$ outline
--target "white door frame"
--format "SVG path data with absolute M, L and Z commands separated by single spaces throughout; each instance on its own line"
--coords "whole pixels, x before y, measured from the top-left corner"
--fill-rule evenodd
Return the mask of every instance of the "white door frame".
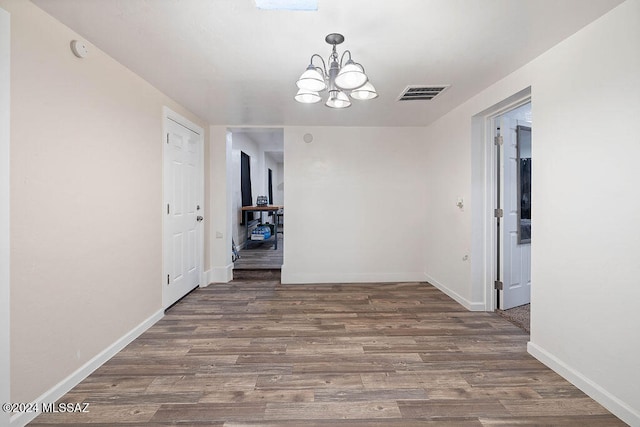
M 0 93 L 3 97 L 0 97 L 0 317 L 0 403 L 10 402 L 10 269 L 10 169 L 10 34 L 10 14 L 0 7 Z M 10 413 L 2 411 L 0 415 L 0 426 L 8 426 L 10 422 Z
M 167 107 L 163 107 L 163 138 L 162 142 L 163 146 L 163 174 L 162 179 L 163 203 L 161 209 L 163 221 L 162 220 L 163 271 L 161 284 L 163 297 L 163 310 L 169 307 L 165 304 L 166 298 L 165 292 L 167 272 L 171 269 L 166 265 L 168 254 L 168 246 L 165 238 L 166 220 L 167 216 L 164 214 L 166 211 L 165 188 L 164 189 L 165 175 L 164 160 L 166 141 L 165 139 L 168 131 L 168 121 L 170 120 L 179 124 L 192 131 L 198 135 L 199 159 L 197 185 L 198 183 L 198 197 L 201 201 L 202 211 L 202 215 L 206 220 L 207 216 L 206 207 L 204 201 L 204 130 L 199 126 Z M 206 284 L 203 272 L 204 264 L 204 227 L 202 224 L 198 230 L 198 241 L 197 245 L 199 264 L 198 271 L 199 285 L 202 286 Z
M 499 166 L 496 162 L 496 149 L 493 138 L 492 120 L 496 117 L 531 101 L 531 86 L 522 90 L 472 117 L 472 180 L 484 183 L 472 186 L 472 204 L 478 208 L 472 218 L 472 286 L 482 286 L 484 290 L 484 311 L 492 311 L 496 310 L 496 293 L 494 287 L 494 282 L 497 276 L 497 228 L 494 215 L 497 199 L 497 174 Z M 477 281 L 482 282 L 477 285 Z

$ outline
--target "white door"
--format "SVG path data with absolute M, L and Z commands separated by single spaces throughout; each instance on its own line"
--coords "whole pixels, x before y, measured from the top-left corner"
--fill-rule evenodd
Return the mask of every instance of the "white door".
M 499 229 L 500 251 L 499 255 L 500 263 L 500 279 L 502 283 L 499 299 L 499 308 L 503 310 L 530 303 L 531 275 L 531 243 L 519 243 L 518 234 L 518 217 L 520 205 L 518 198 L 518 168 L 517 139 L 516 135 L 517 121 L 508 117 L 502 116 L 498 121 L 502 138 L 502 145 L 500 145 L 500 206 L 503 210 L 503 217 L 500 221 Z
M 164 162 L 164 254 L 163 305 L 166 309 L 199 285 L 202 267 L 202 224 L 203 214 L 202 152 L 203 144 L 202 131 L 199 133 L 179 123 L 170 117 L 165 117 Z

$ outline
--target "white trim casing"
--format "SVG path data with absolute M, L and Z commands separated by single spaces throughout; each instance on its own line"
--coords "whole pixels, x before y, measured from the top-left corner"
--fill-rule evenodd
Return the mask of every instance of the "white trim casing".
M 162 318 L 164 315 L 164 310 L 159 310 L 130 331 L 100 353 L 94 357 L 73 373 L 37 398 L 32 401 L 39 404 L 46 403 L 54 403 L 106 362 L 119 352 Z M 34 419 L 39 413 L 22 413 L 14 415 L 11 419 L 11 425 L 25 425 Z
M 628 405 L 588 378 L 531 341 L 527 343 L 527 349 L 528 353 L 559 374 L 618 417 L 631 426 L 640 426 L 640 414 Z
M 168 118 L 174 121 L 191 130 L 204 138 L 204 129 L 179 114 L 168 107 L 164 106 L 163 109 L 163 119 Z M 163 128 L 163 133 L 166 133 L 166 128 Z
M 200 277 L 200 283 L 199 287 L 205 287 L 209 285 L 211 283 L 210 278 L 211 274 L 211 270 L 203 271 Z
M 0 95 L 0 147 L 0 399 L 1 403 L 10 402 L 10 249 L 10 109 L 10 14 L 0 7 Z M 9 413 L 0 412 L 0 425 L 9 425 Z

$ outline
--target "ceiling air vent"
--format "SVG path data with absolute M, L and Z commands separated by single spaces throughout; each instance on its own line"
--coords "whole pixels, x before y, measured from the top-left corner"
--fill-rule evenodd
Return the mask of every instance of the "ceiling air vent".
M 423 85 L 413 85 L 409 86 L 403 91 L 398 99 L 399 101 L 420 100 L 431 100 L 434 98 L 450 86 L 451 85 L 429 85 L 431 86 Z

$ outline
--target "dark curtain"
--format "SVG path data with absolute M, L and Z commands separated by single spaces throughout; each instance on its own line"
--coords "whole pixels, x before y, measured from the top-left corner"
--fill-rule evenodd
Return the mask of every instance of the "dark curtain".
M 273 197 L 272 176 L 272 170 L 268 168 L 268 203 L 269 205 L 273 205 Z M 269 217 L 273 217 L 273 212 L 269 212 Z
M 268 201 L 270 205 L 273 205 L 273 189 L 272 174 L 272 170 L 270 169 L 268 169 Z
M 241 152 L 241 190 L 242 206 L 252 206 L 253 202 L 251 184 L 250 161 L 250 156 L 243 152 Z M 248 216 L 249 221 L 253 220 L 253 213 L 249 211 Z M 242 215 L 241 224 L 244 224 L 244 215 Z
M 525 158 L 520 160 L 520 193 L 521 197 L 520 204 L 521 219 L 531 219 L 531 159 Z

